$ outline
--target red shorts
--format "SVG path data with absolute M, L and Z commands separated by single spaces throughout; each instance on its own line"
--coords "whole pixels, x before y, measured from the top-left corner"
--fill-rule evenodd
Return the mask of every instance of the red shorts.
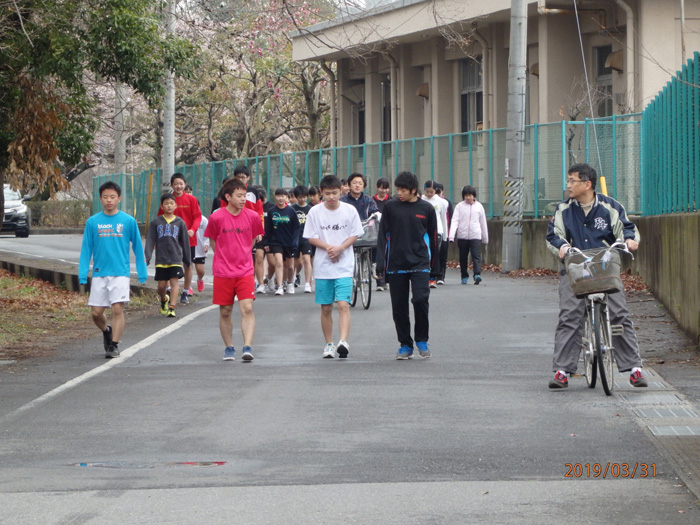
M 238 278 L 227 278 L 214 276 L 213 287 L 213 304 L 222 305 L 230 305 L 234 304 L 234 298 L 238 298 L 239 301 L 247 299 L 255 299 L 255 288 L 254 273 L 247 276 Z

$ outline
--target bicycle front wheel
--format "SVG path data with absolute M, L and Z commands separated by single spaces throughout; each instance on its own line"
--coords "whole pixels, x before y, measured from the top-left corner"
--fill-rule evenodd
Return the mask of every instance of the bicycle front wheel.
M 360 259 L 360 278 L 359 285 L 361 294 L 362 302 L 364 309 L 369 309 L 371 298 L 371 269 L 370 252 L 369 250 L 365 250 Z
M 610 326 L 607 315 L 607 308 L 599 302 L 595 302 L 594 307 L 595 312 L 594 317 L 594 328 L 596 344 L 596 356 L 602 385 L 606 395 L 612 395 L 614 384 L 613 361 L 613 353 L 612 340 L 610 332 Z
M 356 251 L 355 253 L 354 260 L 353 281 L 353 285 L 351 301 L 350 306 L 355 307 L 357 301 L 358 293 L 358 288 L 360 280 L 360 259 Z
M 584 374 L 589 388 L 594 388 L 597 380 L 597 370 L 596 347 L 595 343 L 596 337 L 589 312 L 588 303 L 584 316 L 584 324 L 582 338 L 582 347 L 584 367 Z

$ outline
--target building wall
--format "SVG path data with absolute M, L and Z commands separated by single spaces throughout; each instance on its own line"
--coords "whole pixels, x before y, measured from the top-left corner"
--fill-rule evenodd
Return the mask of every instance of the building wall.
M 634 10 L 635 55 L 634 100 L 630 100 L 628 67 L 626 61 L 628 22 L 624 11 L 614 4 L 584 3 L 580 16 L 585 63 L 591 85 L 595 85 L 595 64 L 593 48 L 611 44 L 613 52 L 620 51 L 623 58 L 622 71 L 613 71 L 612 78 L 615 113 L 638 111 L 657 93 L 682 64 L 678 0 L 627 0 Z M 447 46 L 442 35 L 431 33 L 411 34 L 407 30 L 389 50 L 397 61 L 398 126 L 396 139 L 404 139 L 460 132 L 460 61 L 467 56 L 483 55 L 484 51 L 477 38 L 464 49 L 458 46 Z M 576 20 L 573 13 L 537 15 L 531 5 L 528 27 L 528 66 L 538 65 L 539 75 L 529 75 L 529 122 L 550 123 L 566 118 L 580 119 L 592 117 L 586 99 L 584 70 Z M 484 65 L 484 116 L 491 129 L 506 126 L 509 47 L 509 22 L 489 8 L 489 12 L 473 17 L 488 49 L 488 57 Z M 375 57 L 368 60 L 345 58 L 338 60 L 341 96 L 353 80 L 364 79 L 363 100 L 366 118 L 366 142 L 381 141 L 381 82 L 386 79 L 390 69 L 389 61 Z M 339 103 L 339 146 L 357 143 L 356 115 L 350 102 L 340 96 Z M 700 2 L 686 2 L 686 51 L 688 58 L 700 45 Z M 423 13 L 418 3 L 380 15 L 383 23 L 400 23 L 411 9 Z M 455 15 L 476 12 L 476 2 L 438 1 L 438 7 L 452 8 Z M 428 83 L 429 95 L 426 99 L 415 94 L 421 83 Z M 582 108 L 577 112 L 572 110 L 577 104 Z M 359 91 L 356 85 L 351 93 Z

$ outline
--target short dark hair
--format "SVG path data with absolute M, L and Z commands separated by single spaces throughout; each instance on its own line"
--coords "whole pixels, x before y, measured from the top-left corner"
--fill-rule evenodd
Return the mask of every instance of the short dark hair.
M 376 187 L 379 188 L 386 189 L 390 189 L 391 185 L 390 181 L 386 178 L 383 177 L 376 180 Z
M 163 193 L 160 199 L 160 203 L 163 204 L 164 201 L 169 199 L 175 201 L 176 201 L 175 196 L 171 193 L 169 192 L 165 192 L 167 193 Z
M 568 171 L 567 174 L 578 173 L 579 180 L 586 181 L 591 181 L 591 189 L 595 191 L 597 180 L 597 172 L 593 167 L 586 163 L 578 163 L 571 166 Z
M 233 173 L 233 177 L 237 177 L 239 174 L 243 174 L 247 177 L 250 177 L 250 172 L 247 166 L 243 165 L 241 165 L 235 167 Z
M 476 189 L 470 185 L 467 185 L 463 187 L 462 192 L 462 199 L 463 199 L 468 195 L 472 195 L 476 200 L 477 194 Z
M 353 173 L 348 177 L 347 181 L 349 185 L 355 178 L 361 178 L 363 182 L 363 186 L 366 187 L 367 185 L 367 181 L 364 175 L 363 175 L 359 173 Z
M 307 197 L 309 193 L 309 191 L 307 187 L 303 185 L 297 185 L 293 190 L 293 195 L 298 198 L 301 197 Z
M 342 179 L 340 179 L 341 186 L 344 185 L 348 185 L 349 183 L 348 184 L 348 179 L 344 178 Z
M 185 186 L 185 190 L 183 191 L 187 192 L 189 189 L 189 191 L 193 191 L 193 189 L 191 185 L 190 184 L 186 184 Z
M 280 195 L 284 195 L 288 196 L 288 190 L 287 190 L 284 188 L 280 187 L 276 189 L 274 195 L 276 196 Z
M 444 186 L 442 183 L 436 182 L 435 185 L 435 189 L 437 194 L 442 194 L 443 190 L 444 190 Z
M 429 180 L 424 183 L 424 189 L 437 189 L 437 182 L 436 182 L 433 180 Z
M 309 196 L 314 195 L 319 195 L 320 191 L 318 186 L 317 186 L 314 185 L 309 187 L 308 194 Z
M 257 189 L 259 197 L 261 201 L 267 200 L 267 193 L 265 189 L 263 188 Z
M 247 187 L 245 183 L 239 179 L 235 178 L 230 178 L 225 181 L 221 189 L 222 197 L 224 199 L 226 194 L 231 195 L 235 192 L 233 191 L 240 189 L 247 190 Z
M 121 189 L 119 185 L 115 182 L 113 181 L 108 181 L 104 183 L 99 187 L 99 194 L 101 198 L 103 191 L 110 189 L 116 191 L 118 196 L 120 197 L 121 195 Z
M 170 181 L 171 185 L 176 179 L 182 179 L 186 184 L 186 180 L 184 174 L 183 174 L 179 172 L 175 173 L 171 176 Z
M 416 175 L 407 171 L 405 171 L 398 174 L 394 182 L 395 187 L 400 188 L 407 189 L 413 193 L 414 191 L 417 193 L 419 184 L 418 183 L 418 179 Z
M 319 185 L 321 191 L 325 189 L 340 189 L 342 185 L 342 181 L 335 175 L 325 175 L 321 180 Z

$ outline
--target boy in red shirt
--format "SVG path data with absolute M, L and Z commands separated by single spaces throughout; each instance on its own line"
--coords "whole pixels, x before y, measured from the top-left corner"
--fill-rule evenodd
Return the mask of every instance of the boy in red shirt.
M 191 256 L 192 260 L 195 255 L 195 250 L 197 243 L 196 233 L 199 228 L 202 216 L 199 204 L 195 197 L 184 192 L 186 184 L 185 176 L 181 173 L 175 173 L 171 178 L 171 187 L 176 203 L 175 215 L 183 219 L 186 225 L 190 244 Z M 180 300 L 180 304 L 189 304 L 188 295 L 192 295 L 191 284 L 193 273 L 192 264 L 184 270 L 184 285 Z M 164 213 L 161 207 L 158 213 L 159 216 Z
M 227 207 L 218 210 L 211 215 L 204 235 L 209 238 L 213 248 L 215 248 L 213 263 L 213 303 L 220 306 L 219 329 L 225 344 L 224 361 L 235 360 L 235 349 L 232 344 L 233 323 L 231 319 L 234 299 L 238 298 L 241 315 L 241 330 L 243 337 L 242 360 L 247 362 L 253 360 L 251 345 L 255 329 L 255 319 L 253 311 L 253 302 L 255 298 L 255 286 L 253 262 L 251 255 L 253 243 L 261 240 L 264 229 L 257 213 L 245 207 L 246 199 L 246 184 L 237 178 L 226 181 L 223 188 L 224 198 L 228 203 Z

